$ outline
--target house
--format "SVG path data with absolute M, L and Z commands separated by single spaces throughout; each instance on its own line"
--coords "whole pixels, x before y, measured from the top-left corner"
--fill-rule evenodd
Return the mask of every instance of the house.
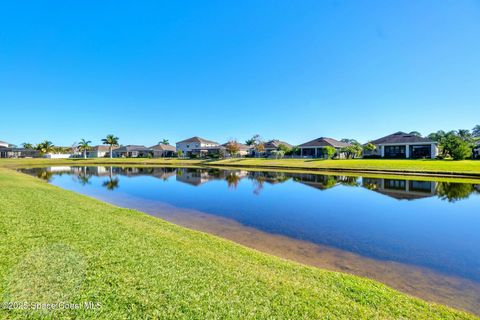
M 90 151 L 89 149 L 86 153 L 88 158 L 98 158 L 109 157 L 110 155 L 110 146 L 104 145 L 96 145 L 98 146 L 94 146 Z M 113 147 L 113 150 L 117 149 L 119 147 Z M 113 156 L 113 151 L 112 154 Z
M 286 142 L 274 139 L 264 143 L 263 145 L 264 149 L 264 151 L 260 152 L 252 148 L 251 151 L 251 155 L 257 157 L 267 157 L 271 156 L 273 151 L 275 151 L 279 149 L 280 145 L 282 145 L 288 148 L 289 149 L 293 148 L 294 146 Z
M 153 146 L 150 148 L 153 152 L 153 157 L 172 157 L 174 156 L 176 152 L 176 148 L 174 146 L 167 144 L 159 144 L 154 146 Z
M 39 157 L 40 155 L 40 151 L 32 149 L 19 148 L 11 147 L 0 147 L 0 158 L 24 158 Z
M 176 143 L 177 154 L 180 150 L 183 154 L 183 155 L 188 157 L 193 156 L 203 156 L 214 153 L 219 152 L 223 147 L 217 142 L 205 139 L 196 136 Z
M 364 150 L 363 155 L 365 157 L 398 158 L 414 158 L 412 159 L 427 158 L 434 159 L 438 154 L 437 142 L 415 135 L 409 134 L 402 132 L 398 132 L 370 142 L 372 144 L 377 148 L 373 151 Z
M 237 156 L 241 156 L 241 157 L 249 155 L 251 151 L 251 147 L 247 145 L 240 143 L 237 142 L 239 149 Z M 220 146 L 224 147 L 226 152 L 228 153 L 226 150 L 229 143 L 230 142 L 228 142 L 223 144 Z
M 153 152 L 151 149 L 141 145 L 128 145 L 126 146 L 121 146 L 114 150 L 113 153 L 113 157 L 117 158 L 134 157 L 132 158 L 143 157 L 153 156 Z
M 0 141 L 0 148 L 7 148 L 11 145 L 9 143 L 2 141 Z
M 325 137 L 321 137 L 302 144 L 297 147 L 300 149 L 300 154 L 302 157 L 321 158 L 326 158 L 325 147 L 331 147 L 335 148 L 336 152 L 334 157 L 341 158 L 345 158 L 345 154 L 340 150 L 345 147 L 350 146 L 350 144 L 343 142 L 330 138 Z

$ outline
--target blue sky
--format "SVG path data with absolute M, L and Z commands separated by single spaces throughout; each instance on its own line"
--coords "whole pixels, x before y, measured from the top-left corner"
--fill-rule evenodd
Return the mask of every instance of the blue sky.
M 354 138 L 365 141 L 397 131 L 417 130 L 425 134 L 441 129 L 471 128 L 480 122 L 480 1 L 298 1 L 264 0 L 222 1 L 4 1 L 0 3 L 0 109 L 3 121 L 0 127 L 0 139 L 13 143 L 36 142 L 47 139 L 58 145 L 69 145 L 83 138 L 99 143 L 106 134 L 113 133 L 120 137 L 120 143 L 152 145 L 164 137 L 173 142 L 196 135 L 222 142 L 232 138 L 243 141 L 258 132 L 264 139 L 276 138 L 297 144 L 321 136 L 336 138 Z

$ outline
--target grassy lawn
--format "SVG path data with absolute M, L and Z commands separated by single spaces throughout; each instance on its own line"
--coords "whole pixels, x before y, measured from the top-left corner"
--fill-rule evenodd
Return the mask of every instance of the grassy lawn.
M 379 159 L 363 159 L 341 160 L 292 159 L 283 159 L 279 160 L 269 159 L 229 159 L 212 162 L 209 164 L 218 165 L 253 167 L 284 168 L 339 170 L 344 170 L 400 172 L 419 173 L 446 174 L 458 174 L 475 175 L 480 176 L 480 161 L 470 160 L 459 161 L 447 160 L 401 160 Z
M 133 210 L 123 209 L 71 192 L 50 185 L 38 179 L 0 167 L 0 289 L 2 301 L 53 303 L 61 301 L 81 304 L 85 302 L 100 303 L 101 308 L 55 311 L 9 310 L 0 307 L 0 318 L 50 317 L 116 319 L 130 318 L 241 319 L 247 318 L 330 319 L 474 319 L 474 316 L 442 306 L 431 304 L 395 291 L 377 282 L 359 277 L 317 269 L 264 254 L 209 235 L 183 228 Z

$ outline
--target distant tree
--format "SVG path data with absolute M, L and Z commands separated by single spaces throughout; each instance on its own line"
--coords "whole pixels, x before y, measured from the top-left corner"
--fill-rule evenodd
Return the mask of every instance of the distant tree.
M 226 150 L 232 157 L 237 155 L 238 154 L 240 150 L 240 146 L 236 140 L 230 140 L 226 145 Z
M 336 149 L 335 148 L 330 146 L 327 146 L 323 148 L 325 154 L 327 159 L 332 159 L 336 152 Z
M 376 150 L 376 146 L 373 144 L 369 142 L 368 144 L 367 142 L 367 144 L 363 146 L 363 150 L 370 152 L 372 152 Z
M 27 142 L 21 144 L 23 148 L 28 149 L 34 149 L 34 148 L 33 144 L 29 143 L 25 143 Z
M 363 148 L 358 144 L 352 144 L 348 146 L 343 148 L 342 147 L 340 151 L 345 154 L 346 157 L 350 159 L 360 156 L 362 152 Z
M 158 143 L 164 145 L 168 145 L 169 144 L 169 140 L 167 139 L 163 139 Z
M 87 157 L 87 151 L 91 149 L 90 143 L 92 142 L 84 139 L 81 139 L 79 143 L 78 142 L 78 147 L 81 152 L 82 150 L 85 160 Z
M 257 146 L 256 144 L 254 148 L 257 153 L 261 153 L 265 152 L 265 144 L 263 143 L 259 143 Z
M 420 137 L 422 136 L 420 132 L 416 131 L 412 131 L 408 134 Z
M 183 157 L 183 153 L 184 154 L 182 150 L 181 149 L 177 151 L 177 157 L 179 158 Z
M 276 150 L 272 151 L 272 154 L 275 159 L 282 159 L 284 157 L 285 153 L 283 150 Z
M 102 143 L 106 145 L 109 145 L 109 148 L 110 158 L 113 158 L 113 148 L 114 146 L 118 146 L 119 140 L 120 139 L 112 134 L 110 134 L 105 137 L 107 138 L 102 139 Z
M 285 152 L 285 155 L 296 155 L 300 154 L 300 148 L 299 148 L 295 146 L 296 147 L 292 147 L 289 151 Z
M 292 148 L 289 147 L 284 144 L 279 144 L 278 148 L 276 149 L 279 151 L 283 151 L 285 155 L 286 154 L 290 152 Z
M 255 146 L 261 143 L 262 143 L 262 139 L 259 134 L 255 134 L 253 137 L 245 141 L 245 144 L 249 146 Z
M 474 138 L 480 138 L 480 125 L 476 125 L 472 130 L 472 134 Z
M 344 138 L 339 141 L 350 144 L 360 145 L 360 143 L 356 140 L 354 139 Z
M 52 142 L 47 140 L 46 140 L 42 142 L 38 144 L 37 143 L 36 149 L 40 151 L 42 154 L 46 154 L 51 152 L 54 150 L 54 146 Z
M 450 155 L 453 159 L 458 160 L 462 160 L 468 158 L 472 156 L 472 147 L 470 143 L 464 140 L 458 135 L 450 134 L 443 140 L 442 145 L 444 152 Z
M 463 140 L 467 142 L 473 142 L 473 136 L 471 132 L 470 134 L 470 130 L 464 129 L 459 129 L 457 132 L 458 136 Z

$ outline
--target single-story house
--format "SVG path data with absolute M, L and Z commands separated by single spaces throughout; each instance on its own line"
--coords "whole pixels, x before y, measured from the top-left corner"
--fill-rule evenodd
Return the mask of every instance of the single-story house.
M 113 153 L 113 157 L 117 158 L 134 157 L 132 158 L 143 157 L 153 156 L 153 152 L 151 149 L 141 145 L 128 145 L 126 146 L 121 146 L 114 150 Z
M 362 186 L 368 189 L 388 196 L 400 200 L 415 200 L 434 196 L 437 188 L 437 183 L 433 181 L 422 181 L 408 180 L 394 179 L 372 178 L 362 178 Z
M 190 138 L 176 143 L 177 154 L 180 150 L 183 154 L 183 155 L 189 157 L 193 155 L 202 156 L 218 152 L 221 148 L 220 144 L 214 141 L 208 140 L 200 137 L 197 136 Z
M 290 149 L 294 147 L 294 146 L 286 142 L 278 140 L 271 140 L 263 144 L 264 150 L 265 151 L 259 152 L 253 148 L 250 149 L 251 153 L 252 156 L 261 157 L 267 157 L 271 156 L 273 151 L 275 151 L 279 149 L 280 145 L 283 145 Z
M 373 151 L 363 150 L 363 157 L 376 156 L 383 158 L 414 158 L 412 159 L 427 158 L 434 159 L 438 154 L 437 142 L 431 140 L 423 137 L 402 132 L 397 132 L 395 133 L 370 142 L 372 144 L 377 148 Z
M 159 144 L 154 146 L 153 146 L 150 148 L 153 152 L 153 157 L 170 157 L 174 156 L 176 152 L 176 148 L 174 146 L 167 144 Z
M 110 146 L 106 145 L 98 145 L 96 146 L 95 146 L 91 149 L 87 151 L 87 157 L 92 158 L 98 158 L 109 157 L 110 155 Z M 113 151 L 117 149 L 119 147 L 113 147 Z M 112 155 L 113 155 L 113 152 L 112 151 Z
M 345 158 L 345 154 L 340 150 L 345 147 L 350 146 L 350 144 L 343 142 L 330 138 L 325 137 L 321 137 L 302 144 L 297 147 L 300 149 L 300 156 L 304 157 L 319 158 L 326 158 L 325 147 L 332 147 L 336 149 L 336 153 L 333 157 Z
M 0 147 L 0 158 L 23 158 L 38 157 L 40 156 L 40 152 L 38 150 L 21 148 L 7 147 Z
M 250 154 L 252 148 L 250 146 L 240 143 L 237 142 L 237 144 L 239 148 L 238 154 L 237 155 L 242 157 L 247 155 Z M 226 151 L 227 145 L 228 147 L 229 142 L 222 144 L 222 147 L 224 147 L 226 152 L 229 153 Z

